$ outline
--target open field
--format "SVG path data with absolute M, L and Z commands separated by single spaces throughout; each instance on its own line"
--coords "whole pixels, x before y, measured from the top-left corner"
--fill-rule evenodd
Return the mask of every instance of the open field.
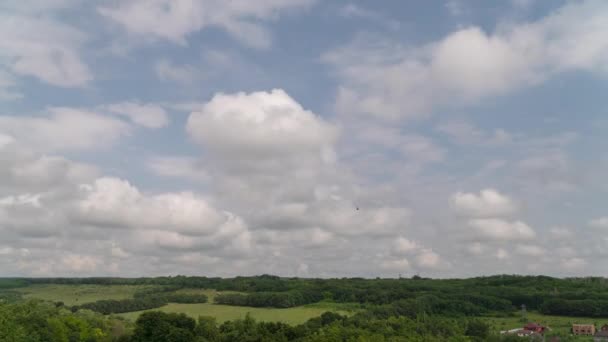
M 242 318 L 248 313 L 257 320 L 264 321 L 279 321 L 291 324 L 297 324 L 302 323 L 327 311 L 332 311 L 347 314 L 357 306 L 331 303 L 320 303 L 299 307 L 286 309 L 245 307 L 213 304 L 213 299 L 219 292 L 212 289 L 189 289 L 179 289 L 177 293 L 200 294 L 208 295 L 209 303 L 201 304 L 182 304 L 172 303 L 165 306 L 147 311 L 158 311 L 184 313 L 195 318 L 202 315 L 215 317 L 220 322 Z M 52 301 L 61 301 L 70 306 L 108 299 L 125 299 L 132 298 L 135 292 L 150 286 L 114 285 L 34 285 L 26 287 L 14 289 L 24 294 L 25 298 L 35 298 Z M 127 313 L 117 314 L 123 317 L 134 320 L 144 311 L 136 311 Z M 236 292 L 224 291 L 220 293 L 234 293 Z
M 321 306 L 307 306 L 283 309 L 269 308 L 260 308 L 220 305 L 207 303 L 203 304 L 180 304 L 172 303 L 157 309 L 124 313 L 119 315 L 131 320 L 136 320 L 139 315 L 146 311 L 158 311 L 178 313 L 184 313 L 195 318 L 199 316 L 211 316 L 216 318 L 219 323 L 230 320 L 244 318 L 248 312 L 254 319 L 261 321 L 269 321 L 282 322 L 290 324 L 299 324 L 304 322 L 311 318 L 316 317 L 327 311 L 332 311 L 346 315 L 350 313 Z
M 150 287 L 146 285 L 139 286 L 127 285 L 33 285 L 26 287 L 13 289 L 22 293 L 25 298 L 34 298 L 57 302 L 61 301 L 68 306 L 94 302 L 98 300 L 113 299 L 118 300 L 132 298 L 134 293 L 139 290 Z

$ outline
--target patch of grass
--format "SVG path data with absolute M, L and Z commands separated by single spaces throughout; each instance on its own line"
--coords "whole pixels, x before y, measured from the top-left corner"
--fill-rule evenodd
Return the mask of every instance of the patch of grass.
M 211 289 L 200 289 L 189 288 L 177 290 L 178 293 L 199 294 L 208 295 L 209 303 L 199 304 L 184 304 L 172 303 L 156 309 L 118 314 L 120 316 L 134 321 L 143 311 L 157 311 L 184 313 L 195 318 L 202 315 L 215 317 L 220 322 L 242 318 L 248 313 L 257 320 L 264 321 L 277 321 L 292 324 L 300 324 L 311 318 L 320 316 L 324 312 L 331 311 L 346 315 L 350 315 L 361 309 L 360 304 L 322 302 L 299 307 L 285 309 L 269 308 L 260 308 L 220 305 L 213 304 L 214 297 L 221 292 Z M 110 299 L 118 300 L 132 298 L 134 293 L 150 286 L 116 285 L 32 285 L 27 287 L 15 289 L 23 294 L 23 298 L 36 298 L 55 302 L 60 301 L 69 306 Z M 237 292 L 223 291 L 220 293 L 235 293 Z
M 13 289 L 22 293 L 24 298 L 36 298 L 56 302 L 60 301 L 69 306 L 93 302 L 99 300 L 114 299 L 116 300 L 132 298 L 134 293 L 142 289 L 151 287 L 146 285 L 142 286 L 124 285 L 56 285 L 33 285 L 23 288 Z
M 203 304 L 180 304 L 172 303 L 157 309 L 125 313 L 119 315 L 134 321 L 142 313 L 146 311 L 161 311 L 171 313 L 184 313 L 194 318 L 198 318 L 198 316 L 211 316 L 216 318 L 219 323 L 230 320 L 244 318 L 248 312 L 255 319 L 261 321 L 267 321 L 282 322 L 294 325 L 303 323 L 311 318 L 320 316 L 323 312 L 332 311 L 345 315 L 349 315 L 351 313 L 337 309 L 332 309 L 328 307 L 311 307 L 307 306 L 283 309 L 269 308 L 260 308 L 220 305 L 207 303 Z

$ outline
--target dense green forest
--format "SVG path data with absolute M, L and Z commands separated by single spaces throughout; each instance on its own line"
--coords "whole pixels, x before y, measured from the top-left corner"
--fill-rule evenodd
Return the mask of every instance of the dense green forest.
M 418 303 L 434 313 L 448 313 L 457 310 L 463 314 L 473 316 L 496 311 L 504 312 L 516 309 L 524 305 L 530 310 L 539 310 L 544 313 L 552 314 L 595 317 L 608 315 L 608 279 L 598 277 L 561 279 L 544 276 L 528 276 L 506 275 L 465 279 L 427 279 L 418 277 L 399 279 L 365 279 L 361 278 L 321 279 L 283 278 L 269 275 L 251 277 L 217 278 L 180 276 L 151 278 L 62 278 L 6 279 L 6 283 L 21 286 L 32 284 L 88 284 L 111 285 L 159 285 L 163 290 L 150 290 L 155 292 L 162 291 L 169 293 L 180 288 L 200 288 L 215 289 L 219 291 L 237 291 L 243 293 L 218 296 L 215 300 L 219 303 L 230 305 L 284 308 L 322 301 L 331 301 L 341 303 L 354 303 L 382 305 L 401 300 L 409 300 Z
M 72 278 L 0 279 L 0 341 L 503 341 L 512 338 L 492 334 L 487 323 L 478 317 L 516 317 L 521 306 L 543 313 L 565 316 L 608 317 L 608 280 L 601 278 L 575 278 L 561 279 L 542 276 L 522 276 L 506 275 L 465 279 L 429 279 L 417 277 L 404 279 L 314 279 L 286 278 L 264 275 L 255 277 L 217 278 L 177 276 L 153 278 Z M 129 322 L 108 314 L 157 308 L 169 303 L 205 303 L 209 299 L 203 294 L 180 292 L 179 289 L 212 289 L 234 292 L 215 295 L 214 303 L 228 305 L 284 308 L 319 302 L 334 303 L 357 303 L 361 309 L 349 317 L 330 312 L 296 326 L 273 322 L 257 322 L 251 317 L 219 324 L 211 317 L 201 317 L 197 320 L 184 315 L 150 311 L 142 314 L 136 322 Z M 104 300 L 67 307 L 60 302 L 25 301 L 17 289 L 35 284 L 149 285 L 136 292 L 131 299 Z

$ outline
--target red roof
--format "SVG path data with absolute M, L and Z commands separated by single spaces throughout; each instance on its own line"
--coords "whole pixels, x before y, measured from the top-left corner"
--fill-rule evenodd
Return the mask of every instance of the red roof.
M 538 324 L 534 323 L 529 323 L 524 326 L 524 329 L 529 330 L 537 330 L 544 329 L 544 327 Z

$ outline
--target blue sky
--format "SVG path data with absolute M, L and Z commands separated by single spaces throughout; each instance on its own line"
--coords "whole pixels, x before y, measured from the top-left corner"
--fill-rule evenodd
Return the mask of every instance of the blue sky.
M 0 5 L 0 188 L 0 275 L 125 275 L 198 274 L 223 276 L 266 273 L 305 276 L 387 276 L 423 274 L 440 278 L 502 273 L 540 273 L 559 276 L 602 275 L 608 241 L 607 137 L 608 6 L 600 0 L 547 1 L 515 0 L 498 2 L 451 0 L 418 2 L 382 1 L 263 0 L 259 1 L 173 0 L 83 1 L 79 0 L 7 1 Z

